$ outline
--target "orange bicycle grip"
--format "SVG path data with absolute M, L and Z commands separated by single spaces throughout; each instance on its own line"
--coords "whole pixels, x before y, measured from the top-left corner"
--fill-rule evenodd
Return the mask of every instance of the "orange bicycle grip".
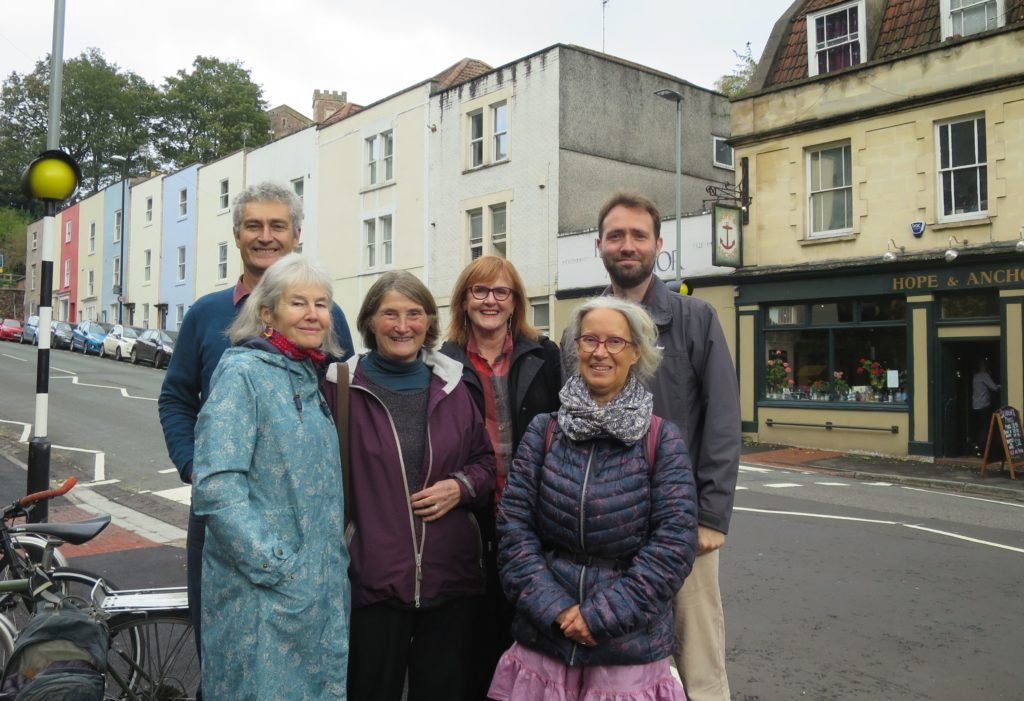
M 19 500 L 19 504 L 24 507 L 36 502 L 47 500 L 66 494 L 69 491 L 76 485 L 77 479 L 73 476 L 66 479 L 64 483 L 59 487 L 54 489 L 42 491 L 24 496 Z

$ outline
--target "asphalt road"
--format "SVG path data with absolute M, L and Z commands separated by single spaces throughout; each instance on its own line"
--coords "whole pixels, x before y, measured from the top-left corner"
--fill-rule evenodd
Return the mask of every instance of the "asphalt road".
M 727 651 L 733 696 L 736 701 L 843 700 L 1016 700 L 1024 699 L 1024 672 L 1019 661 L 1024 633 L 1024 504 L 781 469 L 743 468 L 721 572 L 727 622 Z M 183 528 L 187 509 L 167 492 L 181 486 L 163 447 L 155 402 L 164 373 L 152 368 L 53 351 L 49 438 L 56 445 L 102 452 L 108 483 L 87 487 L 105 498 Z M 179 584 L 183 578 L 181 548 L 162 546 L 84 557 L 74 564 L 95 569 L 127 586 Z M 16 440 L 22 423 L 31 423 L 34 409 L 35 348 L 0 342 L 0 435 Z M 54 448 L 54 471 L 75 467 L 86 482 L 93 474 L 97 454 Z
M 1024 699 L 1024 674 L 1019 661 L 1024 623 L 1024 504 L 781 470 L 761 471 L 743 470 L 721 572 L 727 620 L 727 651 L 733 700 L 746 701 L 897 699 L 953 701 L 961 699 L 1012 700 Z

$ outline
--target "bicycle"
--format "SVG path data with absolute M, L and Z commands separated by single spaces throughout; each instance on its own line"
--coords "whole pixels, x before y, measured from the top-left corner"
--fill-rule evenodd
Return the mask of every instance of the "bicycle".
M 31 524 L 32 532 L 47 537 L 43 550 L 28 561 L 10 558 L 13 569 L 26 577 L 0 581 L 0 602 L 7 601 L 9 610 L 18 610 L 18 602 L 25 610 L 35 611 L 41 603 L 57 604 L 70 600 L 80 606 L 90 608 L 109 630 L 110 642 L 107 663 L 107 698 L 120 701 L 187 701 L 193 698 L 201 676 L 189 614 L 186 589 L 182 587 L 155 589 L 120 590 L 102 578 L 85 571 L 51 566 L 56 547 L 65 542 L 78 544 L 94 538 L 109 522 L 109 515 L 80 522 L 60 524 Z M 22 497 L 4 511 L 3 537 L 6 557 L 10 530 L 6 525 L 9 512 L 23 511 L 35 503 L 64 494 L 75 485 L 72 477 L 63 487 Z M 0 610 L 0 653 L 4 665 L 13 648 L 14 633 L 24 627 Z M 32 575 L 55 585 L 42 592 L 31 592 Z

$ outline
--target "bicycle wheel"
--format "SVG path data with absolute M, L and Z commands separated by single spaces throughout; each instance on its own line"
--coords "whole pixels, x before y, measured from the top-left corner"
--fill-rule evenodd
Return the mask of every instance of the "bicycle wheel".
M 141 701 L 189 701 L 195 699 L 200 680 L 200 664 L 196 650 L 192 627 L 186 611 L 178 613 L 161 613 L 150 615 L 143 612 L 117 616 L 111 619 L 110 626 L 111 647 L 108 656 L 107 698 L 121 700 L 135 697 Z
M 64 598 L 70 597 L 87 605 L 92 605 L 92 592 L 97 583 L 102 580 L 108 589 L 115 589 L 116 585 L 87 570 L 66 567 L 54 569 L 49 575 L 54 585 L 50 590 Z M 13 595 L 17 598 L 4 602 L 7 609 L 3 612 L 18 631 L 23 629 L 33 614 L 36 606 L 30 595 L 26 593 Z
M 0 675 L 2 675 L 2 670 L 5 669 L 7 662 L 13 652 L 14 640 L 17 631 L 7 617 L 0 614 Z

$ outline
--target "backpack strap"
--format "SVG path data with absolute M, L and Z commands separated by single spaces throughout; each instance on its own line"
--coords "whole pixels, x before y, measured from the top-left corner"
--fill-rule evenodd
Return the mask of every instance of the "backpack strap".
M 346 363 L 336 363 L 337 376 L 336 381 L 337 395 L 335 422 L 338 435 L 341 460 L 344 506 L 344 522 L 347 526 L 351 521 L 350 476 L 349 410 L 349 372 Z
M 557 425 L 557 414 L 552 413 L 546 428 L 544 445 L 545 449 L 545 455 L 549 452 L 553 441 L 554 432 Z

